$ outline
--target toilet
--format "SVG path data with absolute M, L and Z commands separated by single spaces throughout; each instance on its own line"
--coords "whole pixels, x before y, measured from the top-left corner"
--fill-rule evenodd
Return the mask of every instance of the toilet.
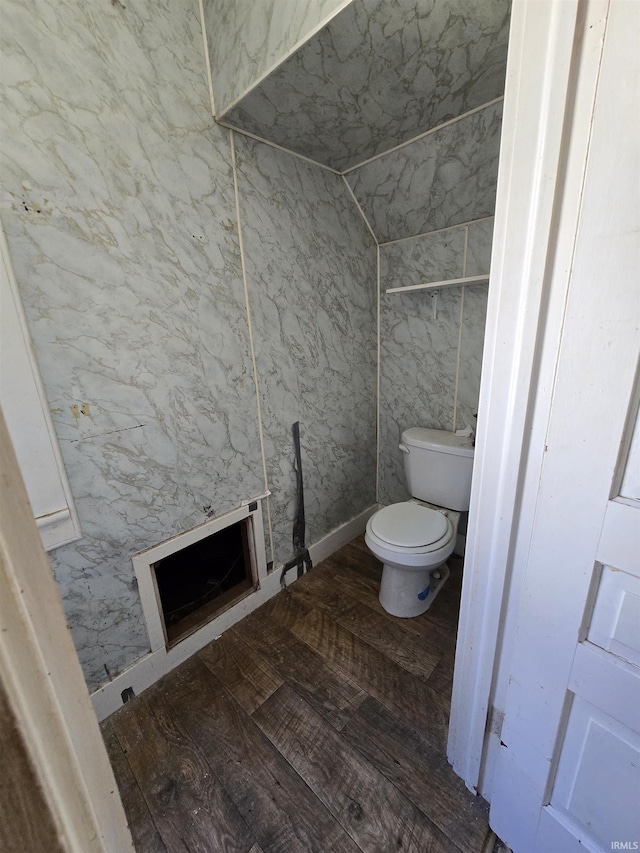
M 455 548 L 460 513 L 469 509 L 474 449 L 471 438 L 443 430 L 411 428 L 403 432 L 399 449 L 403 452 L 407 487 L 414 500 L 392 504 L 377 511 L 366 524 L 365 542 L 374 555 L 383 562 L 379 600 L 384 609 L 392 615 L 405 618 L 418 616 L 429 608 L 450 575 L 446 561 Z

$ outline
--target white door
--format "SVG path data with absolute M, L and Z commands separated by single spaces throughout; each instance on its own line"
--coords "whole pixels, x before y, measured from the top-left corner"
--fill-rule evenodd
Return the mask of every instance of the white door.
M 639 158 L 640 4 L 634 0 L 613 0 L 608 13 L 580 214 L 542 464 L 533 523 L 527 533 L 529 545 L 510 666 L 504 720 L 494 776 L 490 823 L 499 836 L 518 853 L 565 853 L 640 848 L 640 458 L 640 429 L 637 425 L 640 300 L 640 179 Z

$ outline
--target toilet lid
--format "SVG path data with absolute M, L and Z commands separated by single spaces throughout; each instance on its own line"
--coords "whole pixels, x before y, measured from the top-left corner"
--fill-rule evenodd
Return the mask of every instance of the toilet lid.
M 423 547 L 431 544 L 444 536 L 448 528 L 447 520 L 444 514 L 413 502 L 402 502 L 385 507 L 376 513 L 371 520 L 371 530 L 380 539 L 390 544 L 410 548 Z

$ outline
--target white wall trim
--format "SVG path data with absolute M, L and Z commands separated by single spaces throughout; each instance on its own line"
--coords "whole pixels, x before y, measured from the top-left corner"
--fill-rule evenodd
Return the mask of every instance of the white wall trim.
M 79 524 L 68 506 L 57 511 L 36 518 L 36 525 L 40 533 L 45 550 L 49 551 L 78 540 L 80 537 Z
M 259 588 L 267 577 L 261 505 L 253 512 L 249 511 L 249 506 L 246 501 L 243 505 L 175 536 L 157 545 L 139 552 L 132 557 L 133 565 L 138 583 L 139 592 L 152 652 L 165 650 L 166 641 L 165 628 L 161 614 L 162 610 L 153 564 L 176 552 L 243 520 L 248 519 L 250 526 L 250 548 L 252 556 L 252 570 L 253 580 Z M 193 637 L 193 644 L 199 648 L 197 636 L 203 630 L 208 637 L 210 622 L 208 624 L 183 641 L 188 647 Z
M 229 130 L 229 137 L 231 156 L 238 235 L 238 242 L 240 255 L 248 332 L 253 373 L 259 438 L 265 491 L 269 492 L 268 476 L 264 436 L 264 430 L 255 344 L 247 277 L 245 252 L 244 247 L 239 185 L 234 135 L 232 130 Z M 269 540 L 270 558 L 274 559 L 273 534 L 269 500 L 266 500 L 267 525 Z
M 302 154 L 292 149 L 287 148 L 272 141 L 248 131 L 221 118 L 216 120 L 219 125 L 231 131 L 264 144 L 270 147 L 290 155 L 331 173 L 337 176 L 342 175 L 339 171 L 327 165 Z
M 427 130 L 391 148 L 386 150 L 342 171 L 340 174 L 344 176 L 372 162 L 395 152 L 447 127 L 471 116 L 485 109 L 503 101 L 503 96 L 494 99 Z
M 215 107 L 212 76 L 208 46 L 206 26 L 204 12 L 204 4 L 203 0 L 198 0 L 199 4 L 199 13 L 203 40 L 205 65 L 207 82 L 210 100 L 210 104 L 212 116 L 215 118 Z
M 101 687 L 91 695 L 94 709 L 99 721 L 103 720 L 123 705 L 121 695 L 126 688 L 132 688 L 136 696 L 149 687 L 166 674 L 275 595 L 280 591 L 280 571 L 273 571 L 261 581 L 260 588 L 168 651 L 162 647 L 149 653 L 107 684 Z M 316 566 L 345 544 L 363 532 L 369 517 L 379 508 L 375 505 L 368 508 L 357 516 L 329 533 L 309 548 L 311 559 Z M 289 583 L 296 582 L 295 573 L 292 573 Z M 256 529 L 256 538 L 260 532 Z M 253 515 L 260 516 L 259 511 Z
M 495 219 L 492 213 L 491 215 L 483 216 L 476 219 L 455 224 L 405 237 L 380 242 L 379 245 L 382 247 L 402 242 L 419 239 L 423 237 L 429 236 L 451 230 L 458 229 L 481 222 Z
M 464 310 L 464 306 L 465 286 L 461 287 L 458 322 L 457 350 L 456 357 L 456 366 L 454 386 L 452 432 L 456 433 L 457 421 L 458 392 L 460 372 L 460 357 L 462 341 L 462 337 Z M 468 236 L 468 229 L 465 228 L 465 238 L 463 262 L 463 271 L 466 270 L 467 240 Z
M 374 504 L 352 519 L 336 528 L 309 548 L 309 552 L 314 565 L 316 565 L 329 557 L 340 548 L 364 532 L 368 519 L 378 510 L 378 505 Z
M 362 207 L 353 190 L 344 176 L 341 177 L 362 218 L 373 238 L 377 247 L 381 245 L 378 240 L 376 235 Z
M 381 268 L 380 245 L 376 244 L 376 357 L 377 361 L 376 370 L 376 484 L 376 500 L 379 505 L 380 499 L 380 470 L 381 448 L 381 336 Z
M 502 96 L 482 105 L 419 134 L 414 137 L 342 171 L 272 141 L 242 128 L 228 121 L 222 116 L 216 119 L 219 125 L 237 133 L 265 144 L 303 160 L 309 163 L 346 179 L 347 175 L 368 164 L 384 157 L 410 145 L 436 132 L 473 115 L 504 100 Z M 411 239 L 415 236 L 422 235 L 414 235 L 410 237 L 387 241 L 388 242 L 398 242 L 404 239 Z M 459 227 L 455 225 L 435 230 L 446 230 L 451 227 Z M 488 218 L 492 218 L 488 216 L 478 219 Z
M 168 651 L 163 647 L 149 653 L 111 681 L 90 695 L 97 716 L 100 722 L 123 705 L 121 693 L 128 688 L 132 688 L 136 696 L 220 635 L 280 591 L 279 573 L 272 571 L 261 585 L 259 589 L 247 596 L 230 609 L 214 619 L 198 631 L 186 638 Z
M 322 29 L 345 8 L 354 0 L 342 0 L 342 2 L 329 12 L 329 14 L 307 33 L 303 35 L 300 39 L 270 66 L 238 96 L 227 105 L 222 107 L 221 118 L 237 106 L 240 102 L 292 56 L 296 52 Z

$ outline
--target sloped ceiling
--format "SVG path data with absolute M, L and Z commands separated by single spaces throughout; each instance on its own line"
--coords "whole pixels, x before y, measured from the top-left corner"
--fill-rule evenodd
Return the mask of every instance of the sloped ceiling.
M 507 52 L 510 0 L 355 0 L 224 115 L 218 117 L 222 123 L 241 129 L 342 172 L 425 132 L 503 95 Z
M 345 176 L 379 242 L 383 243 L 432 231 L 493 215 L 495 206 L 502 113 L 502 102 L 494 103 L 451 124 L 446 125 L 398 150 L 392 151 L 352 171 Z

